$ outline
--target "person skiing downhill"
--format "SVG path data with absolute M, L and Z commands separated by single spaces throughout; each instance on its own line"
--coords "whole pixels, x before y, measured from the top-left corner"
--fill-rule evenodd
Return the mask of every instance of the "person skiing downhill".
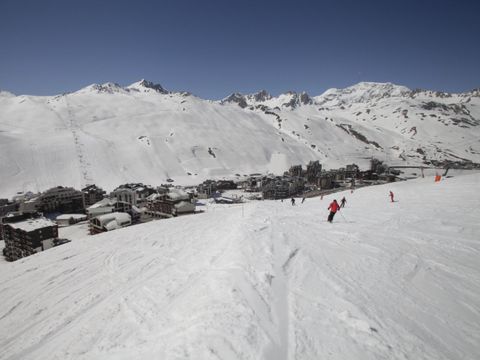
M 291 201 L 292 206 L 296 205 L 295 204 L 295 197 L 294 199 L 292 196 Z
M 328 208 L 329 211 L 330 209 L 330 213 L 328 217 L 327 221 L 331 223 L 332 222 L 334 217 L 336 213 L 336 212 L 340 210 L 340 207 L 336 199 L 330 203 L 330 204 Z
M 391 190 L 389 193 L 390 199 L 391 197 L 391 202 L 394 202 L 394 194 Z
M 341 204 L 340 207 L 343 208 L 345 206 L 346 200 L 344 196 L 341 200 Z

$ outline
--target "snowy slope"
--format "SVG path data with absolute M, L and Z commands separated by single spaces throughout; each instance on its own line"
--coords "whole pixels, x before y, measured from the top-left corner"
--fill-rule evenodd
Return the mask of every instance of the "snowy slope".
M 435 184 L 431 177 L 422 180 L 360 189 L 353 193 L 335 194 L 347 197 L 347 206 L 331 224 L 325 222 L 329 197 L 307 199 L 303 205 L 291 206 L 289 202 L 267 201 L 231 206 L 210 205 L 204 214 L 154 222 L 87 238 L 11 263 L 1 265 L 0 280 L 0 359 L 276 359 L 471 359 L 480 359 L 480 300 L 479 225 L 480 175 L 454 177 Z M 398 202 L 389 203 L 388 190 L 395 191 Z
M 317 97 L 311 97 L 307 94 L 290 92 L 273 97 L 265 91 L 249 95 L 235 94 L 219 102 L 204 100 L 187 93 L 171 93 L 161 86 L 143 80 L 126 87 L 113 83 L 91 85 L 76 92 L 51 97 L 15 96 L 6 92 L 0 92 L 0 197 L 10 197 L 17 191 L 39 191 L 58 185 L 80 187 L 94 182 L 109 191 L 121 183 L 134 181 L 158 185 L 170 178 L 177 184 L 195 184 L 211 177 L 226 177 L 266 171 L 279 161 L 284 165 L 305 164 L 310 160 L 320 160 L 327 168 L 338 167 L 354 162 L 365 168 L 372 156 L 393 164 L 429 164 L 433 161 L 471 161 L 480 163 L 480 93 L 450 94 L 411 90 L 394 84 L 361 83 L 345 89 L 332 89 Z

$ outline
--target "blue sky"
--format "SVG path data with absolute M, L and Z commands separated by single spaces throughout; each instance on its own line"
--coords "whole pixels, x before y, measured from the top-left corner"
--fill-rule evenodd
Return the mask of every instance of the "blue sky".
M 480 87 L 480 1 L 405 0 L 401 1 L 378 0 L 370 1 L 337 0 L 323 1 L 267 1 L 255 0 L 231 1 L 227 0 L 101 1 L 0 0 L 0 88 L 18 94 L 52 95 L 75 90 L 92 83 L 116 82 L 124 86 L 143 78 L 163 85 L 168 90 L 186 90 L 204 98 L 220 99 L 236 91 L 247 93 L 265 89 L 275 95 L 289 90 L 302 91 L 317 95 L 332 87 L 345 87 L 361 81 L 391 82 L 414 88 L 459 92 Z

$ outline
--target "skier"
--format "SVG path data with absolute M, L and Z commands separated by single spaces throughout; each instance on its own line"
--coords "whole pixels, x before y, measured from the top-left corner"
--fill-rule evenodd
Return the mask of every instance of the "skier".
M 341 204 L 340 207 L 343 208 L 345 206 L 346 200 L 344 196 L 341 200 Z
M 391 202 L 394 202 L 394 194 L 391 190 L 389 193 L 390 199 L 391 197 Z
M 336 199 L 331 202 L 328 208 L 329 211 L 330 209 L 330 213 L 327 220 L 328 222 L 332 222 L 335 214 L 336 214 L 336 212 L 340 210 L 340 207 Z
M 305 200 L 305 197 L 303 197 L 301 203 L 303 204 Z
M 292 206 L 296 205 L 295 204 L 295 198 L 292 197 L 291 202 Z

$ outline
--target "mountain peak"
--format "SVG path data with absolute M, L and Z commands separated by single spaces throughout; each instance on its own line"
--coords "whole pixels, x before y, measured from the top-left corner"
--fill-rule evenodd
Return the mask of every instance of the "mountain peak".
M 246 98 L 243 94 L 239 93 L 232 93 L 231 95 L 227 97 L 220 101 L 221 104 L 230 103 L 236 103 L 242 108 L 246 108 L 248 105 Z
M 289 91 L 284 94 L 291 97 L 289 101 L 282 104 L 282 105 L 286 107 L 290 107 L 293 109 L 301 105 L 309 105 L 313 104 L 313 100 L 309 95 L 309 94 L 304 91 L 300 93 L 298 93 L 293 91 Z
M 264 101 L 272 99 L 272 96 L 265 90 L 261 90 L 257 92 L 246 96 L 248 99 L 255 102 L 264 102 Z
M 339 103 L 360 103 L 392 97 L 399 97 L 411 94 L 411 90 L 405 86 L 397 85 L 387 82 L 388 83 L 368 82 L 360 82 L 356 84 L 342 89 L 333 88 L 328 90 L 320 96 L 316 98 L 317 102 L 322 103 L 328 101 L 336 101 Z
M 163 88 L 160 84 L 156 84 L 150 81 L 143 79 L 139 81 L 134 83 L 127 87 L 127 89 L 139 91 L 144 92 L 146 92 L 150 90 L 153 90 L 159 93 L 166 94 L 169 92 Z
M 92 84 L 85 87 L 79 90 L 78 92 L 83 93 L 91 92 L 104 93 L 109 93 L 111 94 L 116 93 L 120 93 L 125 91 L 119 84 L 111 82 L 107 82 L 103 84 Z

